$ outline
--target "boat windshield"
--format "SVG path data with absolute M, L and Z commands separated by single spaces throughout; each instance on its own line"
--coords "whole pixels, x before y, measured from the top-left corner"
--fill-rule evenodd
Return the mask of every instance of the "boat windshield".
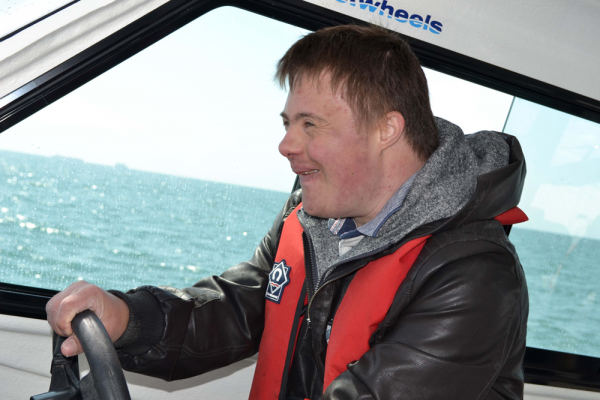
M 185 287 L 208 275 L 218 274 L 238 262 L 248 260 L 292 190 L 294 179 L 287 162 L 276 149 L 285 132 L 279 116 L 287 96 L 272 80 L 276 62 L 293 42 L 308 31 L 236 8 L 223 7 L 207 13 L 4 132 L 0 139 L 0 282 L 61 290 L 79 278 L 107 288 L 124 290 L 147 284 Z M 520 139 L 527 163 L 527 177 L 520 207 L 529 215 L 531 221 L 514 227 L 509 238 L 515 244 L 529 284 L 531 307 L 527 345 L 600 358 L 600 267 L 600 125 L 432 70 L 426 70 L 434 114 L 456 123 L 467 133 L 483 130 L 503 131 Z

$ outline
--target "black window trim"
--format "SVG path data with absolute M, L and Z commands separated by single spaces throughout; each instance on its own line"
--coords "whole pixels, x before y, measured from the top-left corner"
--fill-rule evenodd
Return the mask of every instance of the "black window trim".
M 365 24 L 348 16 L 299 0 L 197 0 L 172 0 L 1 99 L 0 116 L 0 133 L 26 118 L 176 30 L 204 14 L 221 6 L 233 6 L 309 30 L 316 30 L 324 27 L 350 23 Z M 600 102 L 578 94 L 409 37 L 405 37 L 419 58 L 423 66 L 579 117 L 595 122 L 600 123 Z M 600 392 L 600 358 L 527 347 L 524 364 L 525 382 L 535 384 Z M 16 285 L 0 282 L 0 314 L 39 319 L 46 319 L 45 305 L 56 291 Z

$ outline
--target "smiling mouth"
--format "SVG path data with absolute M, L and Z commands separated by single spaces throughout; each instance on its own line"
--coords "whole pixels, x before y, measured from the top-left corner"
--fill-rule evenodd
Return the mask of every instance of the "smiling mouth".
M 315 170 L 304 172 L 299 175 L 310 175 L 318 172 L 320 170 L 316 169 Z

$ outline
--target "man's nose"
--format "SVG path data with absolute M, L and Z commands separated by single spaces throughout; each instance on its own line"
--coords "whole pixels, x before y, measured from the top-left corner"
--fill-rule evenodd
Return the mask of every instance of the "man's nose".
M 289 158 L 300 153 L 302 145 L 301 142 L 300 132 L 296 129 L 290 126 L 287 131 L 284 137 L 279 145 L 279 151 L 284 157 Z

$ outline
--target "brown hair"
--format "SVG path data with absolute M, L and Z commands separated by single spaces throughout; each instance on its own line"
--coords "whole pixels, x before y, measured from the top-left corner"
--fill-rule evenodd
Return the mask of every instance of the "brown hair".
M 290 91 L 304 77 L 321 79 L 323 73 L 329 74 L 334 92 L 342 88 L 345 99 L 355 113 L 358 129 L 366 129 L 375 126 L 388 112 L 397 111 L 404 115 L 406 139 L 417 155 L 425 161 L 438 146 L 438 130 L 431 110 L 426 78 L 418 60 L 407 43 L 396 34 L 376 26 L 367 26 L 346 25 L 323 29 L 307 35 L 296 42 L 278 62 L 275 78 L 284 89 L 288 82 Z

